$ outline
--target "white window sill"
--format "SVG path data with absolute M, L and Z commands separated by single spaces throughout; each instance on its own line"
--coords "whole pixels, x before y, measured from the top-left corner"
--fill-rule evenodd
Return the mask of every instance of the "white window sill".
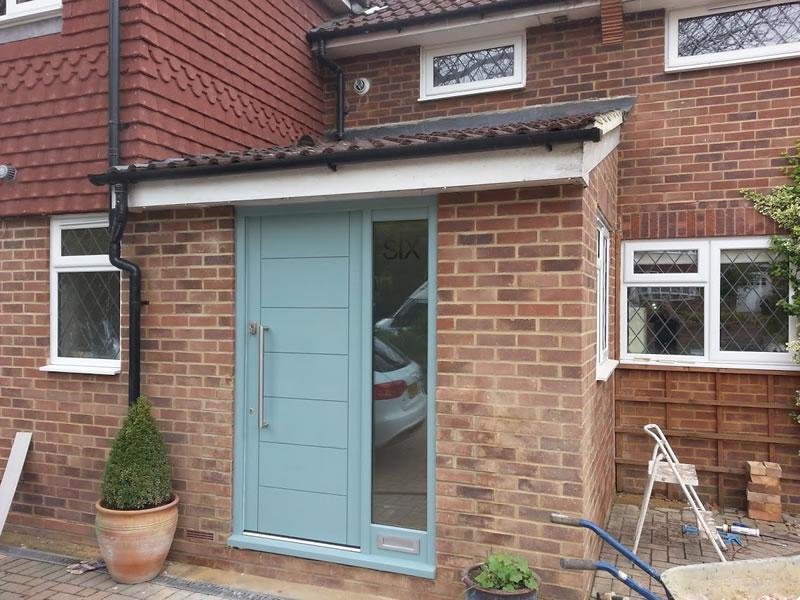
M 40 371 L 49 372 L 53 372 L 81 374 L 105 375 L 110 376 L 119 374 L 121 371 L 121 367 L 107 367 L 84 365 L 57 365 L 49 364 L 39 368 Z
M 620 361 L 616 360 L 607 359 L 603 363 L 596 365 L 596 381 L 607 381 L 611 376 L 618 365 Z
M 512 90 L 521 89 L 525 88 L 525 82 L 515 82 L 515 83 L 481 87 L 479 88 L 454 92 L 445 92 L 430 94 L 420 95 L 417 102 L 424 102 L 464 96 L 489 93 Z
M 53 5 L 40 9 L 25 11 L 21 11 L 17 13 L 0 17 L 0 28 L 12 27 L 27 23 L 32 23 L 56 17 L 60 17 L 62 13 L 62 8 L 60 5 L 52 6 Z
M 628 358 L 620 360 L 620 364 L 625 365 L 636 365 L 640 366 L 644 365 L 656 367 L 674 367 L 697 368 L 720 369 L 757 370 L 790 371 L 796 371 L 800 370 L 800 365 L 793 363 L 789 364 L 785 363 L 769 364 L 771 363 L 746 362 L 740 363 L 679 360 L 640 358 Z

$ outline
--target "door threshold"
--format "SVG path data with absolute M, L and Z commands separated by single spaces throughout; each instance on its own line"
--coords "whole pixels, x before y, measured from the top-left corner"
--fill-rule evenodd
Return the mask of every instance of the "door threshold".
M 243 531 L 242 535 L 271 540 L 305 545 L 323 548 L 360 553 L 362 549 L 355 547 L 316 541 L 261 533 L 257 532 Z

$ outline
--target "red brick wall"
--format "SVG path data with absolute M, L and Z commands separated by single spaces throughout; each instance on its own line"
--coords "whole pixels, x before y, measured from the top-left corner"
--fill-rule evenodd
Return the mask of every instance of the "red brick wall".
M 740 197 L 740 188 L 765 189 L 783 181 L 777 170 L 781 152 L 789 150 L 800 135 L 800 58 L 669 74 L 664 72 L 664 20 L 662 11 L 626 15 L 623 43 L 602 46 L 599 20 L 592 20 L 528 29 L 527 87 L 520 90 L 419 102 L 419 52 L 417 48 L 343 60 L 348 128 L 586 99 L 633 95 L 639 98 L 623 129 L 620 159 L 619 197 L 622 235 L 626 239 L 758 234 L 773 231 L 764 218 L 755 214 Z M 326 79 L 326 122 L 330 128 L 335 118 L 334 80 Z M 351 84 L 355 77 L 369 77 L 372 90 L 364 97 L 355 96 Z
M 233 396 L 233 221 L 231 208 L 152 212 L 130 224 L 125 254 L 143 267 L 143 321 L 142 388 L 156 406 L 155 412 L 169 445 L 175 490 L 181 497 L 180 537 L 190 528 L 215 532 L 219 544 L 230 530 Z M 0 242 L 0 391 L 0 455 L 5 461 L 15 431 L 33 430 L 33 440 L 8 526 L 40 535 L 45 530 L 62 539 L 91 542 L 94 507 L 108 449 L 126 411 L 127 376 L 98 376 L 41 372 L 49 357 L 49 221 L 47 217 L 8 218 Z
M 12 184 L 0 183 L 0 217 L 42 212 L 79 211 L 98 209 L 108 203 L 105 191 L 90 185 L 86 173 L 103 169 L 105 164 L 107 115 L 106 103 L 107 47 L 106 20 L 107 2 L 100 0 L 64 0 L 62 33 L 0 44 L 0 164 L 12 164 L 18 168 L 18 180 Z
M 585 301 L 589 318 L 584 327 L 587 338 L 584 344 L 586 388 L 583 422 L 582 454 L 585 458 L 583 480 L 583 517 L 604 524 L 615 492 L 614 482 L 615 476 L 614 454 L 608 450 L 614 446 L 614 376 L 603 382 L 597 381 L 595 369 L 596 353 L 595 341 L 597 312 L 595 270 L 596 252 L 595 248 L 596 240 L 595 223 L 599 209 L 611 227 L 609 299 L 609 359 L 616 357 L 617 321 L 615 277 L 618 256 L 614 239 L 617 232 L 619 219 L 616 202 L 618 163 L 618 156 L 616 150 L 605 159 L 591 172 L 589 185 L 584 193 L 586 198 L 584 222 L 587 254 L 586 258 L 587 280 L 595 282 L 588 286 Z M 595 558 L 599 552 L 600 541 L 594 535 L 587 546 L 586 558 Z
M 217 0 L 200 5 L 172 0 L 140 0 L 123 15 L 123 120 L 128 126 L 123 135 L 123 150 L 130 161 L 292 143 L 304 134 L 318 133 L 322 126 L 322 105 L 319 68 L 305 37 L 306 32 L 329 15 L 315 0 L 284 0 L 228 2 Z
M 785 512 L 800 512 L 800 458 L 797 453 L 800 442 L 798 427 L 788 415 L 794 407 L 795 390 L 800 389 L 800 376 L 794 373 L 778 372 L 750 373 L 720 370 L 659 370 L 628 367 L 618 369 L 616 420 L 617 487 L 621 491 L 641 493 L 646 473 L 645 466 L 654 446 L 640 430 L 647 423 L 657 423 L 665 432 L 680 461 L 697 465 L 700 482 L 700 491 L 706 500 L 718 505 L 745 507 L 746 474 L 744 462 L 748 460 L 767 460 L 781 463 L 783 470 L 783 500 Z M 656 490 L 676 498 L 682 497 L 679 488 L 666 490 L 662 483 Z
M 322 103 L 317 64 L 303 35 L 327 16 L 315 0 L 220 2 L 195 3 L 172 0 L 133 0 L 122 3 L 122 159 L 124 163 L 199 153 L 294 142 L 301 134 L 319 132 L 322 121 Z M 107 164 L 108 3 L 101 0 L 64 0 L 62 33 L 0 44 L 0 137 L 3 141 L 0 164 L 13 164 L 20 172 L 14 185 L 0 184 L 0 216 L 104 210 L 108 202 L 108 190 L 90 185 L 86 175 L 103 171 Z
M 548 524 L 550 511 L 583 513 L 585 500 L 595 493 L 606 499 L 610 480 L 585 481 L 587 470 L 580 439 L 584 428 L 601 426 L 608 418 L 599 414 L 611 384 L 596 386 L 593 380 L 594 323 L 593 294 L 595 197 L 578 185 L 442 195 L 439 219 L 439 308 L 437 434 L 437 579 L 433 581 L 229 548 L 224 544 L 231 529 L 233 380 L 234 250 L 232 211 L 228 208 L 148 212 L 133 219 L 124 252 L 143 268 L 143 391 L 150 396 L 169 445 L 175 488 L 182 501 L 174 557 L 295 581 L 402 598 L 452 598 L 462 591 L 458 570 L 496 548 L 518 549 L 546 581 L 542 598 L 582 599 L 588 575 L 562 572 L 558 564 L 559 556 L 585 556 L 585 533 Z M 125 410 L 126 376 L 107 377 L 39 372 L 48 357 L 49 221 L 44 217 L 10 219 L 0 246 L 0 336 L 13 342 L 0 346 L 0 456 L 6 456 L 14 430 L 31 429 L 35 437 L 8 525 L 11 530 L 36 533 L 46 530 L 59 539 L 89 542 L 105 456 Z M 213 541 L 198 541 L 196 533 L 211 534 Z

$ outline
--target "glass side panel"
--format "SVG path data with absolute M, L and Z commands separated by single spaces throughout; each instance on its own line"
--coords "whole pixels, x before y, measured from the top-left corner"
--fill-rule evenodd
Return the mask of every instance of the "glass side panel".
M 665 250 L 633 251 L 633 274 L 667 274 L 698 273 L 698 250 L 692 249 L 688 250 Z
M 373 404 L 372 523 L 421 530 L 427 530 L 427 389 L 428 323 L 427 316 L 428 294 L 428 250 L 427 246 L 428 224 L 426 220 L 374 222 L 373 232 Z
M 704 356 L 704 290 L 700 287 L 636 287 L 628 289 L 628 305 L 627 316 L 628 328 L 628 352 L 636 354 L 683 355 Z
M 782 4 L 753 8 L 691 18 L 680 19 L 678 23 L 678 56 L 692 56 L 755 48 L 776 46 L 800 41 L 800 1 Z
M 108 228 L 104 227 L 95 227 L 91 228 L 69 229 L 61 229 L 61 256 L 107 255 L 109 251 L 109 243 L 110 237 Z
M 58 284 L 59 312 L 58 317 L 58 357 L 119 360 L 120 356 L 120 275 L 119 271 L 58 273 Z
M 433 61 L 433 85 L 436 87 L 501 78 L 514 76 L 514 45 L 509 45 L 439 56 L 434 56 Z
M 788 299 L 788 280 L 770 277 L 769 271 L 775 255 L 764 249 L 721 250 L 720 281 L 720 351 L 772 352 L 786 352 L 789 330 L 788 315 L 776 305 L 779 299 Z

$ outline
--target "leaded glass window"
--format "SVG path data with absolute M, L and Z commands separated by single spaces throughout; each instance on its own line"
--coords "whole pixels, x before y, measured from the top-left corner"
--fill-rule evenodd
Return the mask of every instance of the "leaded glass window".
M 794 57 L 800 55 L 800 1 L 762 3 L 757 6 L 735 9 L 731 6 L 703 7 L 670 11 L 667 16 L 666 27 L 667 54 L 665 67 L 667 71 L 704 68 Z
M 54 217 L 51 226 L 51 365 L 48 369 L 62 370 L 77 369 L 81 372 L 117 372 L 120 359 L 120 272 L 110 264 L 108 253 L 110 239 L 106 216 L 81 215 L 74 217 Z
M 679 20 L 678 31 L 679 44 L 678 49 L 678 56 L 691 56 L 779 45 L 800 41 L 800 2 L 782 4 L 751 8 Z
M 421 63 L 420 100 L 521 88 L 525 83 L 525 58 L 526 50 L 524 33 L 488 38 L 443 46 L 423 47 L 420 56 Z
M 777 300 L 788 298 L 788 281 L 773 278 L 770 274 L 770 266 L 774 260 L 774 255 L 763 249 L 738 249 L 734 250 L 722 250 L 720 274 L 720 345 L 722 351 L 785 352 L 788 339 L 788 315 L 777 306 Z
M 772 266 L 777 257 L 770 251 L 769 237 L 742 237 L 687 240 L 635 241 L 623 243 L 622 288 L 622 360 L 642 360 L 741 366 L 769 368 L 787 368 L 794 363 L 786 345 L 793 335 L 794 323 L 780 307 L 781 301 L 789 298 L 789 283 L 772 275 Z
M 636 251 L 633 255 L 634 259 L 633 272 L 639 274 L 694 273 L 698 273 L 698 250 L 678 250 Z
M 665 355 L 703 355 L 705 350 L 703 330 L 705 293 L 703 287 L 633 287 L 628 289 L 628 347 L 630 351 L 646 354 Z
M 508 45 L 500 47 L 489 48 L 466 52 L 437 56 L 433 57 L 433 69 L 434 87 L 479 81 L 513 76 L 514 70 L 514 45 Z

